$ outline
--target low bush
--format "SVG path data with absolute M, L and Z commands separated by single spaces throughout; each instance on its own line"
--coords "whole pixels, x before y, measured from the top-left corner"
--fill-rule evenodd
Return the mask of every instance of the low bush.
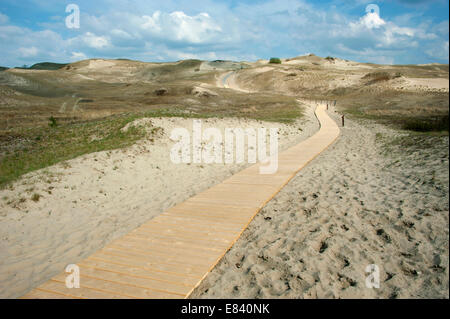
M 412 131 L 423 132 L 432 132 L 449 131 L 449 120 L 448 116 L 442 116 L 440 117 L 431 118 L 423 119 L 409 119 L 404 122 L 402 126 L 403 129 Z
M 273 57 L 272 59 L 271 57 L 269 63 L 280 64 L 282 63 L 281 60 L 282 59 L 276 58 Z

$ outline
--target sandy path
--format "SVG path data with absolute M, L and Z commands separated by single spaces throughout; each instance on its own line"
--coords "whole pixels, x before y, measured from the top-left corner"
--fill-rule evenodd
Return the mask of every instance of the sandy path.
M 449 252 L 448 137 L 441 138 L 435 148 L 425 149 L 419 148 L 406 154 L 396 148 L 384 155 L 382 143 L 375 140 L 381 136 L 389 141 L 400 134 L 382 126 L 368 124 L 362 125 L 348 119 L 339 140 L 296 176 L 256 217 L 238 241 L 192 295 L 192 298 L 436 298 L 449 298 Z M 365 267 L 370 264 L 379 265 L 381 285 L 379 289 L 367 289 Z
M 221 75 L 218 79 L 216 84 L 217 86 L 218 87 L 231 89 L 245 93 L 252 93 L 252 91 L 247 90 L 240 88 L 237 82 L 237 74 L 235 71 L 231 71 Z

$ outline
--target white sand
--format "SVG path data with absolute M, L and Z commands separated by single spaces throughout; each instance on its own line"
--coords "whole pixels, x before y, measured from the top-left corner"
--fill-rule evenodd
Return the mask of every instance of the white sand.
M 226 88 L 238 91 L 244 93 L 251 93 L 253 92 L 245 89 L 242 89 L 240 85 L 238 83 L 237 77 L 238 77 L 237 73 L 233 71 L 234 72 L 229 72 L 225 73 L 218 77 L 216 84 L 217 87 Z
M 195 298 L 449 298 L 449 250 L 448 137 L 437 138 L 435 147 L 426 149 L 422 146 L 406 153 L 397 146 L 387 153 L 383 154 L 383 141 L 389 141 L 401 134 L 379 125 L 361 124 L 346 119 L 346 126 L 337 142 L 301 171 L 255 218 L 237 242 L 191 296 Z M 365 288 L 365 267 L 370 264 L 378 264 L 380 271 L 381 285 L 379 289 Z
M 111 61 L 109 61 L 98 59 L 93 59 L 89 61 L 88 69 L 97 70 L 102 68 L 106 68 L 110 67 L 115 66 L 115 63 Z
M 398 147 L 383 155 L 383 141 L 390 141 L 401 134 L 379 125 L 357 123 L 347 119 L 340 139 L 305 168 L 259 213 L 235 245 L 195 292 L 192 297 L 261 298 L 330 298 L 449 297 L 449 256 L 448 137 L 437 139 L 435 145 L 405 153 Z M 127 233 L 170 207 L 223 180 L 247 165 L 174 165 L 169 160 L 169 151 L 173 143 L 168 137 L 173 127 L 190 127 L 192 120 L 174 119 L 138 120 L 149 128 L 162 127 L 152 141 L 144 140 L 127 149 L 91 154 L 24 176 L 9 189 L 0 191 L 0 297 L 7 298 L 17 297 L 62 271 L 66 265 L 83 259 L 113 240 Z M 319 128 L 310 107 L 306 113 L 306 123 L 301 121 L 291 126 L 233 119 L 225 120 L 211 119 L 203 123 L 217 128 L 276 126 L 281 128 L 280 144 L 283 149 L 313 134 Z M 88 66 L 77 69 L 82 76 L 113 83 L 127 80 L 139 68 L 123 61 L 90 60 Z M 296 85 L 305 88 L 350 86 L 360 80 L 361 74 L 334 76 L 330 70 L 337 67 L 350 70 L 359 66 L 339 61 L 325 65 L 330 69 L 329 78 L 296 70 L 298 78 Z M 448 92 L 448 79 L 402 79 L 398 80 L 399 87 L 418 91 L 437 90 Z M 247 92 L 238 86 L 242 82 L 247 87 L 258 91 L 258 85 L 252 86 L 253 74 L 249 77 L 233 72 L 223 84 L 223 76 L 218 79 L 217 86 Z M 365 267 L 372 263 L 379 265 L 381 272 L 381 289 L 365 288 Z M 280 71 L 275 87 L 282 92 L 291 80 Z M 307 56 L 285 63 L 292 64 L 310 63 L 320 58 Z M 34 193 L 43 195 L 37 203 L 30 199 Z M 395 79 L 381 85 L 396 85 Z M 254 64 L 266 65 L 269 61 L 260 61 Z M 266 73 L 269 67 L 261 67 Z
M 136 124 L 153 124 L 147 128 L 164 127 L 157 133 L 154 141 L 144 140 L 127 149 L 90 154 L 25 176 L 14 184 L 12 189 L 0 190 L 0 298 L 17 298 L 29 290 L 59 273 L 69 264 L 83 259 L 104 246 L 109 242 L 127 233 L 172 206 L 220 182 L 249 164 L 173 164 L 169 159 L 170 149 L 175 143 L 168 138 L 173 127 L 192 128 L 192 119 L 173 118 L 140 120 Z M 203 120 L 203 126 L 222 129 L 230 127 L 280 127 L 280 148 L 284 149 L 313 134 L 318 128 L 311 109 L 306 109 L 306 118 L 292 125 L 286 125 L 242 119 L 213 119 Z M 30 200 L 34 192 L 43 196 L 38 202 Z
M 251 69 L 249 72 L 252 74 L 258 74 L 268 72 L 274 70 L 274 68 L 273 67 L 269 67 L 265 66 L 267 67 L 262 67 Z
M 403 78 L 398 81 L 393 83 L 392 87 L 399 89 L 411 91 L 418 91 L 441 92 L 449 92 L 449 80 L 444 78 Z

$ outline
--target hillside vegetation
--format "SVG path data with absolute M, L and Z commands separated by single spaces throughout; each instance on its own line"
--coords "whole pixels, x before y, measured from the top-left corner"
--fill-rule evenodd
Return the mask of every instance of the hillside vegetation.
M 70 64 L 38 63 L 27 69 L 3 69 L 0 76 L 0 185 L 5 185 L 24 173 L 87 153 L 127 146 L 144 137 L 144 133 L 137 130 L 125 134 L 120 132 L 120 128 L 135 119 L 143 117 L 185 117 L 196 118 L 219 117 L 241 117 L 274 122 L 292 123 L 303 114 L 296 98 L 336 101 L 336 110 L 355 118 L 374 120 L 403 130 L 436 134 L 448 134 L 448 65 L 390 66 L 359 63 L 332 57 L 322 58 L 311 54 L 306 56 L 283 60 L 281 64 L 268 61 L 248 62 L 187 60 L 170 63 L 147 63 L 123 59 L 109 60 L 99 59 L 85 60 Z M 218 85 L 218 79 L 227 72 L 232 72 L 243 91 L 227 89 Z

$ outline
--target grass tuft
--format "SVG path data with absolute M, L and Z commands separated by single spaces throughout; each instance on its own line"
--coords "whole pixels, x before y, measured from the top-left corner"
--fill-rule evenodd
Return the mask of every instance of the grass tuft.
M 41 196 L 40 194 L 36 193 L 34 193 L 31 198 L 32 201 L 37 202 L 40 200 Z

